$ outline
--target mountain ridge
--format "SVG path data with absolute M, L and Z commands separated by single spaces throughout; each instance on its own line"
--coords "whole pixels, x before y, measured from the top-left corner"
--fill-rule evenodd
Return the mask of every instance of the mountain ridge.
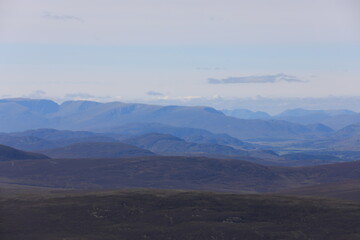
M 287 139 L 309 138 L 323 133 L 299 124 L 279 120 L 239 119 L 226 116 L 221 112 L 209 107 L 164 106 L 140 104 L 116 102 L 104 103 L 85 101 L 73 101 L 65 102 L 54 112 L 44 114 L 30 107 L 24 107 L 23 101 L 28 101 L 28 105 L 34 102 L 38 103 L 41 100 L 22 100 L 22 105 L 15 100 L 7 99 L 6 102 L 0 102 L 0 116 L 9 116 L 0 122 L 0 131 L 14 131 L 27 130 L 37 128 L 53 128 L 67 130 L 86 130 L 90 131 L 115 127 L 130 123 L 139 122 L 153 122 L 181 127 L 201 128 L 216 133 L 224 133 L 240 139 L 269 138 L 280 138 Z M 12 104 L 22 110 L 17 114 L 14 107 L 8 108 L 4 107 L 4 104 Z M 29 119 L 25 123 L 23 119 Z

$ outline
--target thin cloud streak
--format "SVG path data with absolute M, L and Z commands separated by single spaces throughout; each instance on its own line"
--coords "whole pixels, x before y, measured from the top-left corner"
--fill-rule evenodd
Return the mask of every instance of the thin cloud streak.
M 48 12 L 44 12 L 42 15 L 43 18 L 48 19 L 60 21 L 67 21 L 72 20 L 82 22 L 84 21 L 80 18 L 72 15 L 67 15 L 61 14 L 61 15 Z
M 148 91 L 146 94 L 150 96 L 164 96 L 164 94 L 160 92 L 152 91 Z
M 250 83 L 267 83 L 286 82 L 290 82 L 288 83 L 297 82 L 305 82 L 305 81 L 298 78 L 297 77 L 284 74 L 280 73 L 281 74 L 272 75 L 254 76 L 234 77 L 229 77 L 224 79 L 208 78 L 207 81 L 210 84 L 231 84 Z

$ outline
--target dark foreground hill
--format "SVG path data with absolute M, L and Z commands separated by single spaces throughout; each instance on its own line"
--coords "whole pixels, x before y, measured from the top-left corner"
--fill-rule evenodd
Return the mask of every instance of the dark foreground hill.
M 89 189 L 132 188 L 190 189 L 220 191 L 234 191 L 239 192 L 246 191 L 263 192 L 278 191 L 283 189 L 313 185 L 321 183 L 331 183 L 343 181 L 360 179 L 360 161 L 311 167 L 270 167 L 239 160 L 214 159 L 202 157 L 172 157 L 153 156 L 151 157 L 123 158 L 119 159 L 65 159 L 35 160 L 11 162 L 0 162 L 0 178 L 2 182 L 8 182 L 46 187 Z
M 330 198 L 348 200 L 360 202 L 360 180 L 350 180 L 348 181 L 335 182 L 330 183 L 320 184 L 299 188 L 284 190 L 286 191 L 280 192 L 283 194 L 301 196 L 313 196 Z
M 0 233 L 1 239 L 12 240 L 62 240 L 66 239 L 77 240 L 83 239 L 90 240 L 139 240 L 143 239 L 156 240 L 209 240 L 213 239 L 222 240 L 236 239 L 257 240 L 358 240 L 360 236 L 360 204 L 324 200 L 274 196 L 221 194 L 198 192 L 140 190 L 138 191 L 115 191 L 84 193 L 60 193 L 52 195 L 18 195 L 14 197 L 0 197 Z
M 56 149 L 46 150 L 41 152 L 47 155 L 54 158 L 113 158 L 126 157 L 147 156 L 151 156 L 156 155 L 150 151 L 143 149 L 127 144 L 123 143 L 97 142 L 87 142 L 85 143 L 79 143 Z
M 299 152 L 300 153 L 291 153 L 282 155 L 280 156 L 286 160 L 286 166 L 308 166 L 317 165 L 328 164 L 332 163 L 347 162 L 341 158 L 334 155 L 323 153 L 325 152 L 320 152 L 319 154 L 315 154 Z
M 36 153 L 26 152 L 9 147 L 4 145 L 0 145 L 0 161 L 11 161 L 16 160 L 35 159 L 49 159 L 49 157 L 45 156 L 46 155 Z

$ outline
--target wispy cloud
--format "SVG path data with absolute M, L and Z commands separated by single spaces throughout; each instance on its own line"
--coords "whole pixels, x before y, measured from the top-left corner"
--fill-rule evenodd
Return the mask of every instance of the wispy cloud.
M 77 93 L 68 93 L 63 96 L 57 98 L 56 101 L 58 102 L 62 102 L 72 100 L 83 100 L 88 101 L 107 102 L 118 101 L 122 100 L 122 97 L 120 96 L 108 96 L 94 95 L 87 93 L 83 92 L 79 92 Z
M 305 82 L 305 81 L 298 78 L 297 77 L 284 74 L 279 74 L 273 75 L 253 76 L 235 77 L 231 77 L 223 79 L 209 78 L 207 80 L 209 84 L 228 84 L 249 83 L 266 83 L 287 82 Z
M 35 91 L 34 91 L 28 94 L 23 95 L 22 97 L 27 98 L 37 98 L 39 99 L 44 98 L 48 95 L 47 94 L 45 91 L 41 90 L 37 90 Z
M 159 92 L 153 91 L 148 91 L 146 94 L 150 96 L 164 96 L 164 94 Z
M 61 21 L 71 21 L 69 20 L 83 22 L 83 19 L 80 18 L 76 16 L 63 14 L 56 14 L 49 12 L 43 12 L 42 17 L 46 19 L 56 20 Z

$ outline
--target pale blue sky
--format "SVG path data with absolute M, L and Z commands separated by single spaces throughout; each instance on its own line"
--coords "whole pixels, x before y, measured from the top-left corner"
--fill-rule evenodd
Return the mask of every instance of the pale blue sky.
M 67 95 L 91 96 L 95 99 L 120 100 L 130 101 L 135 100 L 212 98 L 246 98 L 260 96 L 272 98 L 303 97 L 360 96 L 360 0 L 307 0 L 303 1 L 269 0 L 238 1 L 232 0 L 176 0 L 172 1 L 158 0 L 91 0 L 54 1 L 38 0 L 1 0 L 0 5 L 0 97 L 38 96 L 60 99 Z M 304 82 L 247 83 L 227 84 L 208 84 L 207 78 L 219 79 L 274 75 L 279 73 L 294 76 Z M 146 94 L 152 91 L 162 94 Z

